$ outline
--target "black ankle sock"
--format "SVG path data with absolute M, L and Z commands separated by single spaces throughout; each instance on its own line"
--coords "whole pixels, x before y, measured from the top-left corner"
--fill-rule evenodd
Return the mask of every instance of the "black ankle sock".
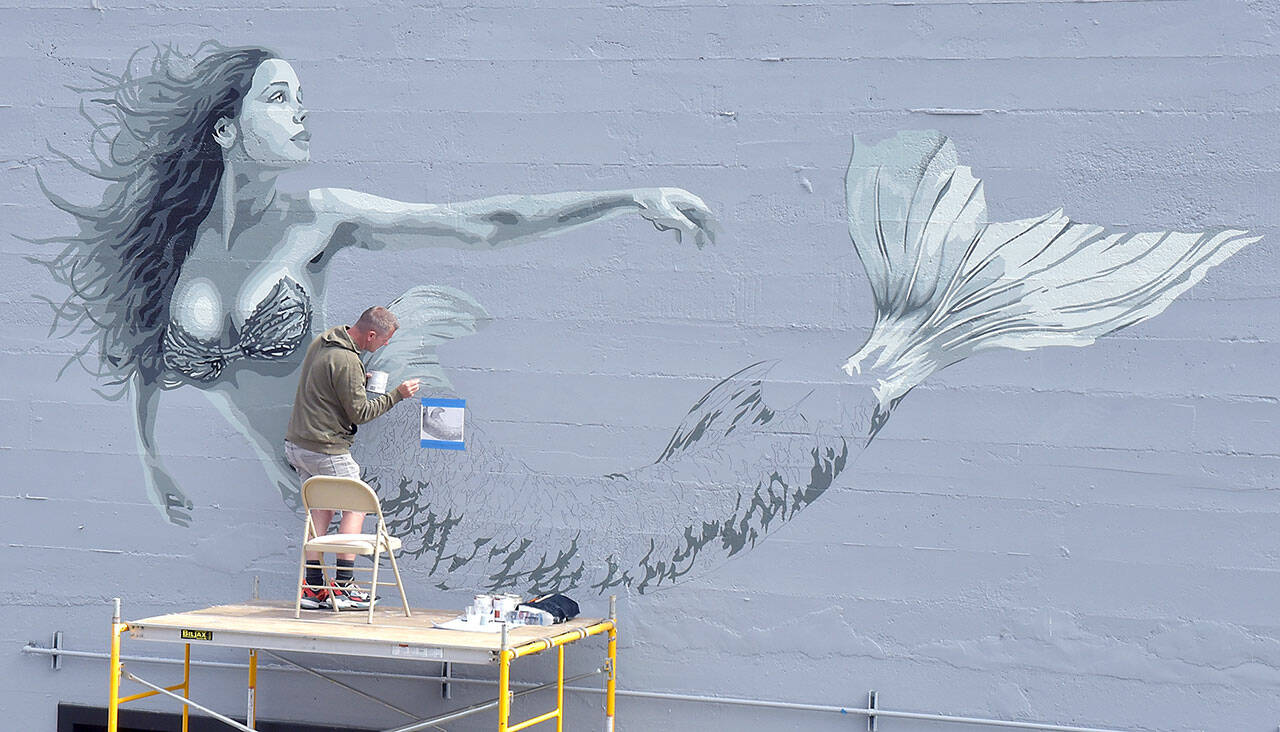
M 337 566 L 335 579 L 336 583 L 343 585 L 347 585 L 351 583 L 353 579 L 353 575 L 354 559 L 348 560 L 339 558 L 336 562 Z
M 307 561 L 305 568 L 305 584 L 318 587 L 324 585 L 324 577 L 321 563 L 317 561 Z

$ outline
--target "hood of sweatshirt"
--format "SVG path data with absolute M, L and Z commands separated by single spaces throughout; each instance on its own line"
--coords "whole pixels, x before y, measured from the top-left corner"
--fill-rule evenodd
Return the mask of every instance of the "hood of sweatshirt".
M 341 347 L 360 355 L 360 351 L 348 333 L 348 326 L 340 325 L 331 328 L 322 333 L 320 337 L 321 342 L 324 347 Z

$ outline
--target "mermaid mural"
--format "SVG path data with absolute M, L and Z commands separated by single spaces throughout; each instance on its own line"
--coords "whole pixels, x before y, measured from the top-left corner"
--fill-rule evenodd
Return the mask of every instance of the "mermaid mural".
M 677 580 L 710 557 L 736 555 L 817 500 L 871 443 L 914 387 L 939 370 L 985 350 L 1084 344 L 1158 314 L 1217 264 L 1256 239 L 1241 231 L 1124 233 L 1072 222 L 1060 211 L 1012 222 L 988 222 L 982 186 L 939 132 L 906 132 L 876 145 L 855 144 L 845 183 L 850 236 L 873 291 L 877 316 L 869 339 L 843 365 L 831 364 L 832 384 L 782 408 L 767 401 L 770 360 L 743 367 L 696 400 L 652 464 L 589 479 L 536 474 L 469 426 L 468 450 L 423 460 L 417 447 L 378 433 L 418 435 L 417 414 L 403 408 L 366 427 L 356 453 L 409 554 L 444 587 L 509 588 L 532 592 L 581 588 L 648 590 Z M 95 139 L 108 149 L 86 173 L 111 181 L 101 205 L 81 209 L 49 192 L 52 201 L 81 220 L 81 230 L 47 266 L 71 293 L 55 307 L 57 320 L 91 328 L 98 336 L 77 357 L 134 402 L 145 485 L 153 501 L 175 524 L 190 521 L 191 503 L 165 472 L 154 446 L 155 409 L 165 389 L 189 386 L 203 390 L 248 439 L 287 500 L 297 491 L 279 447 L 288 404 L 259 407 L 267 395 L 292 394 L 302 344 L 325 324 L 315 322 L 333 253 L 342 248 L 501 247 L 631 211 L 700 245 L 709 238 L 710 212 L 695 195 L 673 188 L 502 197 L 448 205 L 404 203 L 351 191 L 319 188 L 297 198 L 275 188 L 277 175 L 308 160 L 306 115 L 297 78 L 288 64 L 264 49 L 214 49 L 191 58 L 164 48 L 144 71 L 100 78 L 111 121 L 94 125 Z M 483 307 L 465 293 L 443 286 L 421 286 L 390 303 L 403 325 L 394 342 L 374 355 L 368 367 L 391 372 L 391 383 L 416 376 L 440 393 L 450 388 L 434 351 L 442 342 L 476 332 L 489 318 Z

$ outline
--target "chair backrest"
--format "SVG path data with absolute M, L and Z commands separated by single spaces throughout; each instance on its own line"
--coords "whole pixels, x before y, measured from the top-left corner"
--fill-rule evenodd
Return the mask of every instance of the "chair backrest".
M 380 515 L 380 503 L 374 491 L 365 483 L 357 479 L 331 476 L 313 476 L 305 481 L 302 487 L 302 497 L 303 505 L 306 510 L 318 509 L 347 510 Z

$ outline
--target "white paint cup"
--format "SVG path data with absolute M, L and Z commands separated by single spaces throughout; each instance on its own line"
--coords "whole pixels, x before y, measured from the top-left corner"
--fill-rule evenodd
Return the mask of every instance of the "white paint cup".
M 388 372 L 380 371 L 370 371 L 365 390 L 382 394 L 386 393 L 389 376 Z
M 504 620 L 508 620 L 510 615 L 516 612 L 521 596 L 512 594 L 503 594 L 494 598 L 495 617 Z

